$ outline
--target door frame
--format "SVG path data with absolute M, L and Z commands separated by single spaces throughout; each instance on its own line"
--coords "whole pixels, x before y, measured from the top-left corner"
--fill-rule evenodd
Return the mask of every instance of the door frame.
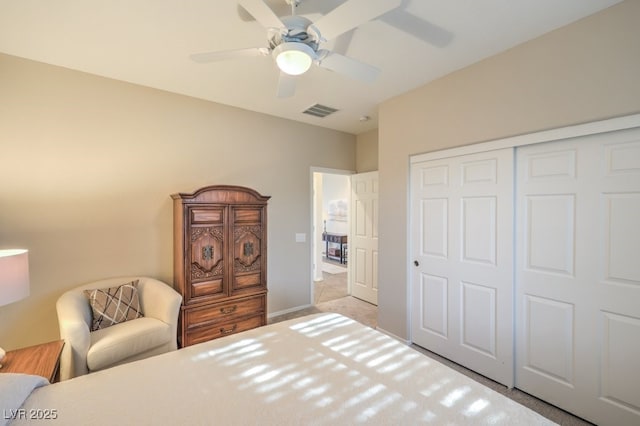
M 314 219 L 315 217 L 315 189 L 314 174 L 316 173 L 340 175 L 350 176 L 356 172 L 352 170 L 327 168 L 311 166 L 310 169 L 309 179 L 310 191 L 310 209 L 309 226 L 310 244 L 309 257 L 310 261 L 309 266 L 309 283 L 310 293 L 309 300 L 310 306 L 315 305 L 314 294 L 315 277 L 314 276 L 314 265 L 317 259 L 315 255 L 315 249 L 317 245 Z M 347 263 L 347 272 L 350 273 L 351 269 L 349 263 Z M 351 290 L 349 287 L 349 279 L 348 281 L 348 294 L 351 294 Z M 351 201 L 350 190 L 349 192 L 349 206 Z

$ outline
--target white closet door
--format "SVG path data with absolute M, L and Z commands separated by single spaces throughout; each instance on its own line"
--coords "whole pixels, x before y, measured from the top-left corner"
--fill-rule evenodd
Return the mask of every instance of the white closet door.
M 509 148 L 495 151 L 416 163 L 411 166 L 411 284 L 411 326 L 413 342 L 508 386 L 513 384 L 513 150 Z
M 378 304 L 378 171 L 351 175 L 351 230 L 349 240 L 349 277 L 351 295 L 355 297 L 376 305 Z
M 517 333 L 516 387 L 598 424 L 607 425 L 640 425 L 640 131 L 633 130 L 579 138 L 567 141 L 527 146 L 517 149 L 516 299 Z

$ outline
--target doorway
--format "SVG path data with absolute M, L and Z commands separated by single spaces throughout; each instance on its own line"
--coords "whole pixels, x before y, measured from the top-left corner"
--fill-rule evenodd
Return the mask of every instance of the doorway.
M 351 171 L 320 169 L 312 169 L 313 195 L 312 218 L 312 279 L 311 304 L 315 305 L 350 296 L 350 290 L 348 284 L 348 274 L 349 268 L 348 253 L 349 216 L 350 194 L 350 179 Z

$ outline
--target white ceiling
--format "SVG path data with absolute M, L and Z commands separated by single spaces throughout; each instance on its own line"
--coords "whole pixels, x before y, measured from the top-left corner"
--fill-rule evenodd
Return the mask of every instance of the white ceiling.
M 372 84 L 363 83 L 324 69 L 314 67 L 298 78 L 296 95 L 282 100 L 275 97 L 279 72 L 271 57 L 250 57 L 206 64 L 194 63 L 189 54 L 207 51 L 266 46 L 266 30 L 231 0 L 0 0 L 0 52 L 98 75 L 356 134 L 377 127 L 377 105 L 390 98 L 615 4 L 621 0 L 404 0 L 399 8 L 323 46 L 381 69 L 381 76 Z M 296 13 L 315 20 L 345 0 L 303 0 Z M 337 113 L 322 119 L 302 114 L 303 110 L 317 103 L 340 109 Z M 287 14 L 286 0 L 264 0 L 273 8 Z M 360 121 L 362 116 L 370 116 L 370 121 Z

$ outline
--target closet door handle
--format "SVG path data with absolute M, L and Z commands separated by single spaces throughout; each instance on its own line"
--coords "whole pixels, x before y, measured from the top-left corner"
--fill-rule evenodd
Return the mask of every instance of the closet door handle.
M 417 260 L 413 260 L 415 261 L 413 262 L 416 267 L 420 266 L 419 265 L 419 262 Z

